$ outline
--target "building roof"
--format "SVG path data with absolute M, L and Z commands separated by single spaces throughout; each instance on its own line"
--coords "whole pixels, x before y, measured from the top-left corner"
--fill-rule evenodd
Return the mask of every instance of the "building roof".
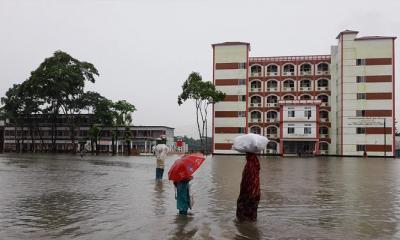
M 144 125 L 145 126 L 141 125 L 133 125 L 129 127 L 134 128 L 161 128 L 176 129 L 171 127 L 165 126 L 160 126 Z
M 357 38 L 353 39 L 355 40 L 373 40 L 390 39 L 395 39 L 398 37 L 390 36 L 366 36 Z M 342 31 L 338 34 L 337 39 L 343 34 L 356 34 L 360 33 L 358 31 L 350 30 L 345 30 L 343 31 Z
M 336 38 L 339 39 L 339 37 L 343 34 L 358 34 L 359 32 L 358 31 L 350 30 L 345 30 L 343 31 L 342 31 L 338 34 Z
M 238 45 L 250 45 L 250 43 L 244 42 L 222 42 L 224 43 L 220 43 L 212 44 L 213 48 L 215 46 L 223 46 Z
M 389 39 L 395 39 L 398 37 L 392 36 L 363 36 L 365 37 L 361 37 L 354 39 L 357 40 L 374 40 Z

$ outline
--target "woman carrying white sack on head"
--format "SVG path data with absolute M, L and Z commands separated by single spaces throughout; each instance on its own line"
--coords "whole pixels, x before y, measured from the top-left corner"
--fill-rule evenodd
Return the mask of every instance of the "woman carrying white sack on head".
M 260 152 L 265 149 L 269 141 L 267 138 L 257 134 L 249 134 L 243 135 L 235 138 L 232 148 L 237 151 L 242 153 L 246 153 L 246 164 L 243 170 L 239 197 L 237 201 L 237 206 L 236 215 L 238 222 L 249 221 L 257 221 L 257 211 L 260 198 L 260 179 L 259 181 L 260 164 L 256 154 Z

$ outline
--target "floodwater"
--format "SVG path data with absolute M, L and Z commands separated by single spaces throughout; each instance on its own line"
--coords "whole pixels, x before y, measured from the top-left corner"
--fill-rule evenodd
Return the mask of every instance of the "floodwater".
M 92 156 L 50 155 L 11 155 L 1 154 L 0 159 L 0 239 L 186 239 L 400 239 L 400 160 L 391 159 L 323 158 L 295 158 L 261 157 L 261 198 L 257 223 L 238 224 L 235 220 L 235 210 L 244 160 L 243 156 L 219 156 L 209 157 L 195 175 L 191 185 L 196 198 L 192 215 L 185 217 L 177 216 L 173 185 L 167 180 L 155 182 L 155 161 L 153 157 L 130 157 Z M 169 156 L 166 170 L 178 156 Z

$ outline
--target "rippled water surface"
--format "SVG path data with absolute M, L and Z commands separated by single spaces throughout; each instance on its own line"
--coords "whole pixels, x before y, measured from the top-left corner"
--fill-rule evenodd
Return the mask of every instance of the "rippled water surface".
M 235 220 L 235 210 L 244 160 L 243 156 L 210 156 L 195 175 L 192 185 L 195 195 L 195 204 L 192 214 L 186 218 L 177 216 L 173 185 L 167 180 L 155 182 L 155 161 L 153 157 L 131 157 L 87 156 L 83 157 L 68 155 L 11 155 L 1 154 L 0 159 L 0 239 L 271 239 L 400 239 L 400 160 L 388 159 L 324 158 L 311 158 L 305 159 L 293 158 L 261 157 L 261 197 L 258 223 L 238 224 Z M 170 156 L 167 161 L 166 172 L 176 156 Z

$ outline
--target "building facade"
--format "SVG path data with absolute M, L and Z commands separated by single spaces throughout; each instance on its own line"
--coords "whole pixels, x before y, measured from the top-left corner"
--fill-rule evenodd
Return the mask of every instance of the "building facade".
M 87 151 L 91 151 L 90 131 L 93 115 L 89 114 L 80 114 L 76 119 L 77 125 L 73 132 L 65 115 L 59 115 L 55 121 L 47 115 L 37 115 L 25 120 L 23 125 L 17 125 L 13 123 L 5 122 L 0 122 L 0 148 L 1 152 L 46 152 L 50 151 L 65 152 L 71 152 L 75 149 L 79 150 L 85 147 Z M 164 135 L 166 137 L 168 146 L 173 150 L 174 144 L 174 128 L 163 126 L 98 126 L 99 130 L 97 139 L 98 143 L 92 147 L 97 148 L 99 152 L 112 152 L 112 138 L 113 134 L 119 136 L 115 142 L 116 150 L 121 153 L 126 152 L 128 147 L 135 153 L 151 153 L 152 148 L 156 143 L 156 139 Z
M 221 102 L 214 105 L 213 114 L 213 153 L 218 154 L 231 154 L 236 152 L 231 149 L 233 139 L 240 134 L 250 132 L 266 136 L 271 140 L 265 153 L 285 155 L 300 154 L 359 156 L 365 153 L 372 156 L 394 156 L 395 112 L 395 96 L 394 51 L 395 37 L 374 36 L 370 37 L 357 37 L 358 32 L 346 30 L 338 34 L 338 45 L 332 47 L 330 55 L 289 56 L 275 57 L 249 57 L 250 44 L 242 42 L 229 42 L 213 44 L 213 82 L 217 89 L 226 93 L 226 98 Z

